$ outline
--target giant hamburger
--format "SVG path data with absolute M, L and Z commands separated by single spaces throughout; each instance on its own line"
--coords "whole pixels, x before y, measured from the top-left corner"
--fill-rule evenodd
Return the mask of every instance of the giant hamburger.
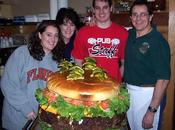
M 42 90 L 37 88 L 36 94 L 36 98 L 40 105 L 40 119 L 42 123 L 42 127 L 49 127 L 54 130 L 60 130 L 64 129 L 71 130 L 104 130 L 108 128 L 117 128 L 121 127 L 121 125 L 125 118 L 125 113 L 128 107 L 128 94 L 126 90 L 122 88 L 120 84 L 108 76 L 107 75 L 104 70 L 96 66 L 94 58 L 86 58 L 82 68 L 69 62 L 64 60 L 60 64 L 60 71 L 57 72 L 50 75 L 47 80 L 47 87 Z

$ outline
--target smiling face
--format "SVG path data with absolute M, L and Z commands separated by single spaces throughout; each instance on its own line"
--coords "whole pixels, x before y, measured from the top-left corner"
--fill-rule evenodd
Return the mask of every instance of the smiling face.
M 131 16 L 130 16 L 132 23 L 136 30 L 136 31 L 144 33 L 148 31 L 151 27 L 151 22 L 153 15 L 149 15 L 149 13 L 147 7 L 144 5 L 135 5 L 132 10 Z
M 76 29 L 75 25 L 71 20 L 65 19 L 63 24 L 62 24 L 59 26 L 64 40 L 66 44 L 70 41 L 70 39 L 74 33 Z
M 39 37 L 41 40 L 41 44 L 45 53 L 47 54 L 51 52 L 57 44 L 58 40 L 58 29 L 56 27 L 52 26 L 47 26 L 49 27 L 46 27 L 45 31 L 43 33 L 39 33 Z
M 111 21 L 110 16 L 111 10 L 112 12 L 112 7 L 110 7 L 109 3 L 105 1 L 97 0 L 96 0 L 94 6 L 93 10 L 96 18 L 97 25 L 103 26 L 110 25 Z

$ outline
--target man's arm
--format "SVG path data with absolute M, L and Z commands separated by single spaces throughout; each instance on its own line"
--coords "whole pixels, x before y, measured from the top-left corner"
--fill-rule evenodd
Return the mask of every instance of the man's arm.
M 123 77 L 124 69 L 124 60 L 121 60 L 120 70 L 121 76 L 122 77 Z
M 79 59 L 73 59 L 75 60 L 75 64 L 81 67 L 82 67 L 82 64 L 83 60 Z
M 150 106 L 152 106 L 156 108 L 158 108 L 158 107 L 160 104 L 161 100 L 164 95 L 164 94 L 166 91 L 167 85 L 168 87 L 169 80 L 158 80 L 154 89 L 154 91 L 153 96 L 151 101 Z
M 164 95 L 166 91 L 167 85 L 168 87 L 169 80 L 158 80 L 155 86 L 152 99 L 150 105 L 152 107 L 157 109 L 159 106 Z M 152 124 L 153 126 L 154 117 L 155 113 L 148 111 L 147 111 L 143 119 L 142 124 L 143 128 L 147 128 L 148 129 L 153 127 Z

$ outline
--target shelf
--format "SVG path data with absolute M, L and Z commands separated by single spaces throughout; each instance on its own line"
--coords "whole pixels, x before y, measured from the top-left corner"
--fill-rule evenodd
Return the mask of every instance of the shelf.
M 2 47 L 1 46 L 0 50 L 9 49 L 10 49 L 16 48 L 22 45 L 12 45 L 14 46 Z
M 36 23 L 25 23 L 27 24 L 15 25 L 17 24 L 5 25 L 0 25 L 0 32 L 2 33 L 3 32 L 13 34 L 11 35 L 17 34 L 24 35 L 31 34 L 36 28 Z
M 0 18 L 0 26 L 14 26 L 27 25 L 36 25 L 40 22 L 13 22 L 12 20 L 8 19 L 4 19 Z

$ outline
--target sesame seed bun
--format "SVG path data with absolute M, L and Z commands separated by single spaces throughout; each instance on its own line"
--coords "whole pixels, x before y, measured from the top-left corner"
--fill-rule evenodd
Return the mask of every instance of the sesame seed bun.
M 47 82 L 47 88 L 51 91 L 56 93 L 62 96 L 74 99 L 89 101 L 100 101 L 108 99 L 118 95 L 119 87 L 119 83 L 118 83 L 114 80 L 112 78 L 108 78 L 104 80 L 99 80 L 96 78 L 94 78 L 90 77 L 90 72 L 86 71 L 85 72 L 85 77 L 84 79 L 74 80 L 67 80 L 67 73 L 64 73 L 62 74 L 58 72 L 52 74 L 48 77 Z

